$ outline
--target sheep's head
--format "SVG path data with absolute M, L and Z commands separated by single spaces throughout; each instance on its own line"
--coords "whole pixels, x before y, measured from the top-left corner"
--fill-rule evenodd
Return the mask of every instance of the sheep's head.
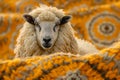
M 28 14 L 24 14 L 24 17 L 27 22 L 35 26 L 35 30 L 37 38 L 37 39 L 39 46 L 40 46 L 44 49 L 46 50 L 47 49 L 53 48 L 52 47 L 55 43 L 57 39 L 60 27 L 65 24 L 70 20 L 71 16 L 63 16 L 61 19 L 55 16 L 56 15 L 50 12 L 43 12 L 41 13 L 35 18 Z

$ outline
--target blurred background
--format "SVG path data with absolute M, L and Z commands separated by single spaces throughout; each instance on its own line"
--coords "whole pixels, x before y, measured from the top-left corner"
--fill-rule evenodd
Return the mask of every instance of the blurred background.
M 120 36 L 120 0 L 0 0 L 0 59 L 2 60 L 9 59 L 13 59 L 15 54 L 13 52 L 15 46 L 17 35 L 18 37 L 19 30 L 22 26 L 24 22 L 23 18 L 22 17 L 23 13 L 27 13 L 31 11 L 33 9 L 37 7 L 41 4 L 45 4 L 49 6 L 54 6 L 58 8 L 62 9 L 67 13 L 65 14 L 69 14 L 73 16 L 72 21 L 71 19 L 72 27 L 76 30 L 75 35 L 79 38 L 87 40 L 93 43 L 98 49 L 102 49 L 111 46 Z

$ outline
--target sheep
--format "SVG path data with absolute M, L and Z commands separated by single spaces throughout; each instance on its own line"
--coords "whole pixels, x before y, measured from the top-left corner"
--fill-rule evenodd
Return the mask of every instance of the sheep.
M 53 54 L 57 52 L 71 53 L 76 54 L 80 54 L 82 55 L 90 53 L 97 53 L 98 51 L 95 47 L 95 46 L 88 42 L 84 40 L 78 39 L 74 36 L 74 31 L 72 27 L 71 26 L 70 19 L 71 21 L 71 16 L 69 15 L 65 15 L 64 11 L 62 9 L 58 9 L 55 7 L 43 5 L 40 6 L 33 10 L 29 13 L 24 14 L 23 16 L 25 20 L 25 22 L 20 30 L 19 37 L 18 35 L 17 41 L 16 48 L 15 46 L 14 53 L 16 54 L 15 57 L 23 58 L 26 57 L 44 55 Z

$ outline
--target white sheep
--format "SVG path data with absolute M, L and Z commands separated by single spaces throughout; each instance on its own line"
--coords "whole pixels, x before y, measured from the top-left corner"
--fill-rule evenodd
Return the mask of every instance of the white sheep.
M 86 41 L 79 39 L 77 39 L 74 35 L 74 31 L 72 27 L 71 26 L 70 20 L 71 16 L 65 16 L 64 12 L 60 9 L 58 9 L 54 7 L 50 7 L 43 5 L 35 9 L 28 14 L 24 14 L 24 16 L 23 16 L 26 21 L 23 26 L 17 39 L 17 43 L 15 48 L 14 51 L 14 53 L 17 55 L 14 57 L 21 57 L 19 58 L 30 56 L 44 55 L 51 54 L 58 52 L 61 52 L 77 54 L 97 53 L 98 51 L 92 44 Z

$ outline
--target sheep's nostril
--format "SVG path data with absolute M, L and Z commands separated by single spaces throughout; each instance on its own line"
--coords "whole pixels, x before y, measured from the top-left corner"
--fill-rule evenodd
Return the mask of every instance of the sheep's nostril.
M 51 38 L 47 39 L 43 38 L 43 40 L 45 43 L 49 43 L 51 40 Z

